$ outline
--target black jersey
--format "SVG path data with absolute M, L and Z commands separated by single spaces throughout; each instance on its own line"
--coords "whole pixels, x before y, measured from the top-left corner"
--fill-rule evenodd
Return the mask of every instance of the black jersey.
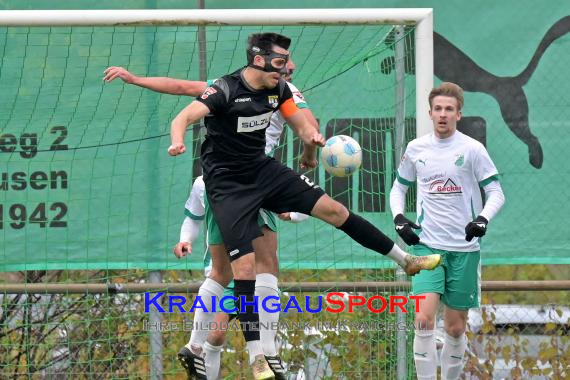
M 223 167 L 245 170 L 257 161 L 265 159 L 265 129 L 269 126 L 272 114 L 287 100 L 292 98 L 292 94 L 284 80 L 280 80 L 278 85 L 274 89 L 254 90 L 247 83 L 242 76 L 243 68 L 233 73 L 222 77 L 215 81 L 213 85 L 207 88 L 197 100 L 209 107 L 210 113 L 205 119 L 207 134 L 201 150 L 202 163 L 205 170 Z

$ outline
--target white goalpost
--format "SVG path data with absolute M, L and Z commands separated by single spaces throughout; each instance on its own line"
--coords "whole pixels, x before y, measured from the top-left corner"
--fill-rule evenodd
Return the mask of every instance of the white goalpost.
M 44 174 L 35 166 L 65 174 L 65 183 L 48 189 L 56 202 L 49 209 L 66 220 L 50 220 L 45 239 L 39 242 L 46 261 L 17 262 L 4 271 L 24 268 L 82 270 L 86 268 L 127 269 L 145 269 L 149 271 L 195 269 L 196 262 L 188 262 L 148 258 L 168 244 L 179 218 L 179 190 L 196 172 L 181 169 L 186 162 L 156 158 L 166 134 L 164 127 L 184 100 L 144 92 L 138 87 L 103 83 L 101 76 L 106 66 L 124 66 L 135 74 L 206 80 L 206 75 L 222 75 L 244 63 L 241 45 L 250 27 L 282 27 L 280 34 L 294 29 L 293 43 L 305 46 L 304 50 L 291 50 L 292 57 L 303 57 L 297 78 L 304 78 L 306 87 L 298 89 L 323 95 L 322 109 L 311 106 L 323 130 L 334 124 L 328 134 L 360 128 L 368 149 L 368 166 L 343 183 L 325 176 L 324 169 L 318 168 L 314 173 L 320 186 L 341 189 L 330 196 L 338 196 L 358 212 L 379 216 L 374 221 L 378 226 L 387 219 L 394 234 L 387 200 L 394 170 L 405 146 L 405 132 L 411 133 L 415 121 L 416 136 L 424 135 L 433 129 L 428 113 L 428 96 L 433 87 L 433 10 L 429 8 L 352 8 L 346 9 L 175 9 L 95 10 L 0 10 L 0 27 L 12 27 L 16 30 L 0 35 L 0 48 L 4 49 L 4 63 L 0 64 L 0 79 L 5 79 L 7 95 L 0 107 L 14 142 L 20 136 L 20 149 L 24 150 L 26 139 L 36 138 L 35 152 L 29 155 L 11 146 L 2 151 L 12 153 L 19 170 L 34 170 L 28 191 L 42 189 Z M 296 227 L 283 227 L 279 232 L 280 243 L 290 237 L 291 260 L 299 261 L 299 267 L 284 265 L 284 269 L 384 270 L 393 266 L 376 265 L 380 258 L 356 254 L 352 245 L 343 241 L 332 231 L 313 225 L 304 229 L 312 239 L 297 233 Z M 45 212 L 44 192 L 36 191 L 33 196 L 8 199 L 4 214 L 0 203 L 0 230 L 11 250 L 17 233 L 28 231 L 2 229 L 4 218 L 18 229 L 28 228 L 35 214 L 30 207 L 38 198 Z M 407 378 L 406 331 L 397 331 L 396 363 L 389 366 L 399 378 Z M 151 374 L 159 377 L 163 371 L 161 356 L 163 335 L 158 333 L 151 337 Z M 292 167 L 297 156 L 293 132 L 288 130 L 281 158 Z M 44 150 L 60 156 L 52 161 L 28 160 L 36 155 L 38 135 Z M 385 333 L 362 338 L 376 347 Z M 147 32 L 147 27 L 170 29 L 169 36 Z M 357 62 L 363 70 L 347 79 L 339 78 L 355 67 Z M 61 245 L 73 252 L 86 251 L 87 260 L 62 251 Z M 372 273 L 377 283 L 396 272 Z M 23 172 L 16 172 L 12 189 L 18 190 Z M 342 27 L 374 30 L 343 34 Z M 157 186 L 146 186 L 164 173 L 168 181 L 157 181 Z M 197 145 L 189 144 L 187 156 L 194 157 Z M 309 261 L 310 252 L 330 254 Z M 154 203 L 161 206 L 161 219 L 154 215 Z M 173 31 L 197 26 L 200 31 Z M 126 252 L 115 258 L 108 252 Z M 401 286 L 406 278 L 395 275 Z M 205 49 L 208 41 L 217 51 Z M 113 33 L 114 28 L 129 31 Z M 235 44 L 231 52 L 225 45 Z M 345 256 L 358 258 L 349 262 Z

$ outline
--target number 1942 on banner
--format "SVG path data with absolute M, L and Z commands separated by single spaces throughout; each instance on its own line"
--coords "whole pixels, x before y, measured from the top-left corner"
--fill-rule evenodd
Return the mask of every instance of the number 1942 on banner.
M 55 202 L 51 204 L 42 203 L 35 205 L 26 205 L 17 203 L 7 206 L 0 204 L 0 229 L 11 227 L 13 229 L 22 229 L 28 224 L 36 224 L 41 228 L 56 228 L 67 227 L 67 221 L 64 220 L 68 210 L 66 204 L 62 202 Z

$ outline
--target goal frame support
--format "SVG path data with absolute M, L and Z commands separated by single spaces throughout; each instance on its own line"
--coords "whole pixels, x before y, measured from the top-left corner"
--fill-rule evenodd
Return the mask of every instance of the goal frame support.
M 429 8 L 343 8 L 338 9 L 222 9 L 217 10 L 205 9 L 186 10 L 180 9 L 114 10 L 9 10 L 0 12 L 0 26 L 40 27 L 101 26 L 162 26 L 185 25 L 207 26 L 244 25 L 379 25 L 415 25 L 416 135 L 420 136 L 432 130 L 427 110 L 427 98 L 433 86 L 433 10 Z M 407 377 L 405 362 L 399 361 L 397 371 L 399 379 Z M 157 367 L 153 374 L 162 374 L 161 362 L 152 364 Z M 162 351 L 160 346 L 151 351 Z

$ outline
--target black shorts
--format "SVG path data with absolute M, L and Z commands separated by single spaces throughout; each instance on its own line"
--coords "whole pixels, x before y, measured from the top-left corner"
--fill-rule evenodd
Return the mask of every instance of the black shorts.
M 324 195 L 324 191 L 303 175 L 297 173 L 273 159 L 269 157 L 254 165 L 254 169 L 247 172 L 238 172 L 224 168 L 217 168 L 204 175 L 207 197 L 231 260 L 253 251 L 252 240 L 263 235 L 258 225 L 258 215 L 260 207 L 276 213 L 289 212 L 298 212 L 309 214 L 320 197 Z

